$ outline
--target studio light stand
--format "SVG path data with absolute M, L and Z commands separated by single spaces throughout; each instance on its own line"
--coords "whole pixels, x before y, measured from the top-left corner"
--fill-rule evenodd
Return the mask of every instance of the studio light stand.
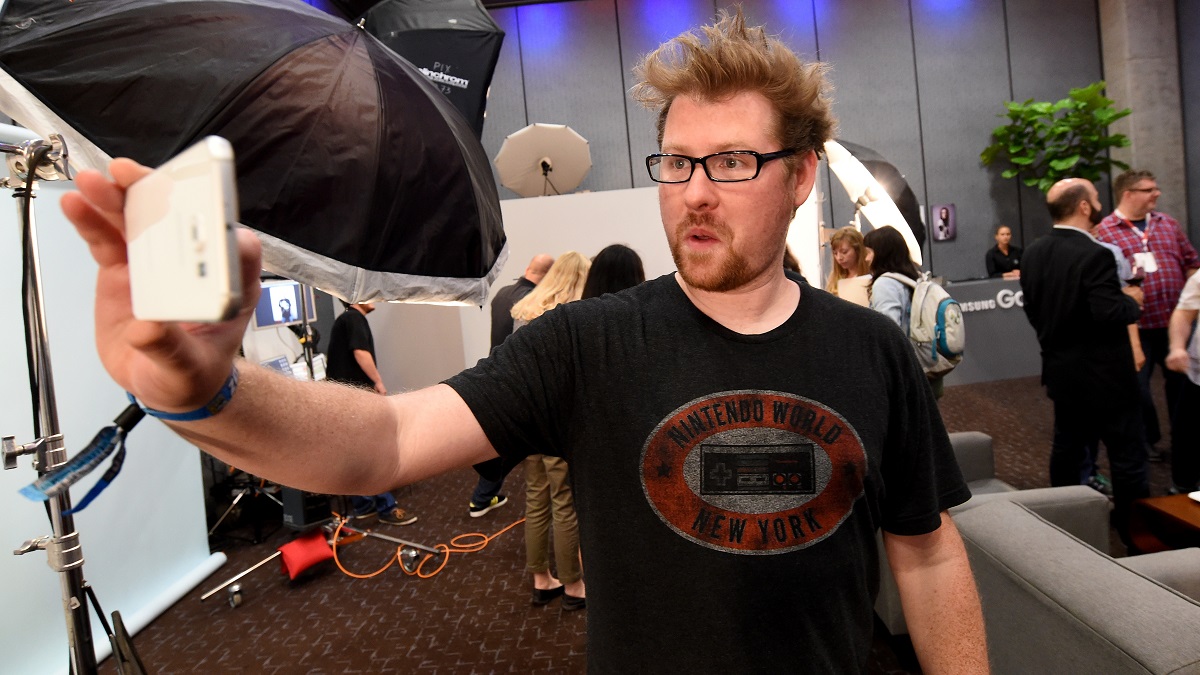
M 19 446 L 11 435 L 3 438 L 4 469 L 16 468 L 19 455 L 34 454 L 33 466 L 40 477 L 67 462 L 68 458 L 57 414 L 42 289 L 40 261 L 32 204 L 37 181 L 69 180 L 71 176 L 66 145 L 61 136 L 53 134 L 48 141 L 37 139 L 14 145 L 0 143 L 0 150 L 6 157 L 8 175 L 0 179 L 0 187 L 11 188 L 16 199 L 22 235 L 23 277 L 22 281 L 23 311 L 35 440 Z M 89 590 L 83 576 L 82 548 L 74 525 L 69 492 L 65 490 L 46 502 L 53 534 L 30 539 L 13 552 L 16 556 L 44 549 L 49 567 L 59 574 L 66 622 L 71 672 L 80 675 L 97 673 L 97 665 L 87 604 Z

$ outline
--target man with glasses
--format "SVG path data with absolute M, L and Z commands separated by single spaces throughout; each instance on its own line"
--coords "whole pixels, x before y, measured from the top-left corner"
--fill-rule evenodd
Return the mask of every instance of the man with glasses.
M 119 229 L 122 188 L 145 171 L 126 161 L 112 164 L 116 185 L 93 173 L 77 179 L 83 195 L 64 197 L 64 208 L 101 262 L 100 352 L 108 370 L 147 407 L 160 410 L 221 409 L 211 418 L 171 425 L 180 435 L 258 475 L 322 492 L 373 492 L 498 456 L 510 467 L 532 452 L 565 457 L 571 464 L 589 585 L 588 660 L 592 672 L 863 672 L 867 669 L 880 564 L 875 533 L 882 527 L 890 567 L 900 589 L 913 642 L 926 671 L 984 672 L 988 667 L 980 606 L 962 543 L 945 510 L 969 498 L 928 385 L 905 336 L 885 317 L 784 277 L 784 238 L 790 221 L 813 188 L 818 152 L 834 128 L 823 73 L 757 28 L 748 28 L 740 13 L 666 43 L 639 66 L 638 99 L 658 109 L 659 150 L 646 164 L 659 187 L 661 218 L 678 271 L 623 292 L 562 305 L 517 332 L 478 365 L 434 387 L 386 399 L 335 386 L 288 381 L 232 358 L 245 323 L 236 321 L 190 334 L 173 325 L 141 324 L 130 317 Z M 244 238 L 245 267 L 257 269 L 257 244 Z M 361 429 L 387 429 L 366 444 Z
M 1094 233 L 1098 240 L 1118 246 L 1133 267 L 1133 279 L 1143 279 L 1141 283 L 1145 298 L 1138 330 L 1145 361 L 1138 374 L 1147 450 L 1150 461 L 1164 461 L 1167 453 L 1155 447 L 1162 435 L 1149 384 L 1155 365 L 1163 374 L 1169 418 L 1174 429 L 1174 417 L 1186 375 L 1167 369 L 1166 360 L 1169 351 L 1168 324 L 1186 281 L 1200 266 L 1200 257 L 1175 219 L 1154 209 L 1161 193 L 1153 173 L 1143 170 L 1128 170 L 1117 176 L 1112 185 L 1118 202 L 1115 211 L 1104 219 Z

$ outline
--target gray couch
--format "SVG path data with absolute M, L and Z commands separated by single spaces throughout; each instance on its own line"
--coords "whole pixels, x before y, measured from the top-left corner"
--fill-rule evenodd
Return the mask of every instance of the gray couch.
M 1077 486 L 1018 491 L 994 477 L 990 436 L 972 432 L 950 436 L 974 497 L 951 512 L 966 546 L 981 597 L 993 671 L 998 674 L 1071 673 L 1200 673 L 1200 548 L 1118 559 L 1103 553 L 1109 547 L 1108 500 L 1090 488 Z M 906 631 L 890 570 L 883 568 L 877 612 L 894 634 Z
M 1109 533 L 1108 517 L 1110 506 L 1108 499 L 1091 488 L 1080 486 L 1019 490 L 995 477 L 992 437 L 979 432 L 958 432 L 950 434 L 951 443 L 962 473 L 973 495 L 971 499 L 950 511 L 957 523 L 958 514 L 993 501 L 1012 501 L 1022 504 L 1081 540 L 1101 550 L 1107 550 Z M 891 635 L 908 634 L 898 592 L 880 537 L 878 541 L 881 561 L 880 590 L 875 607 L 876 612 Z

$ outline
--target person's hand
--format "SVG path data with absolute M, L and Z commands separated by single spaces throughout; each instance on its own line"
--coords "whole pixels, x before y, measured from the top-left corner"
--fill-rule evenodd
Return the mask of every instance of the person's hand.
M 1143 350 L 1139 344 L 1132 344 L 1135 368 L 1135 371 L 1139 371 L 1145 366 L 1146 358 Z
M 378 393 L 386 396 L 388 392 L 387 391 L 386 387 L 382 381 L 374 383 L 374 390 Z
M 1171 349 L 1165 361 L 1166 365 L 1170 370 L 1183 373 L 1188 373 L 1190 358 L 1186 349 L 1182 348 Z
M 101 362 L 115 381 L 149 407 L 170 412 L 190 411 L 209 402 L 229 375 L 234 359 L 260 291 L 261 244 L 253 233 L 240 227 L 237 232 L 244 300 L 238 315 L 227 322 L 208 324 L 159 323 L 137 320 L 132 313 L 123 213 L 127 188 L 151 170 L 129 159 L 116 159 L 109 165 L 112 181 L 93 169 L 79 173 L 76 179 L 77 192 L 67 193 L 61 200 L 63 211 L 89 246 L 90 253 L 99 265 L 95 309 L 96 342 Z
M 1141 288 L 1135 285 L 1129 285 L 1122 288 L 1122 292 L 1135 300 L 1140 308 L 1144 306 L 1144 294 Z
M 1003 273 L 1002 278 L 1009 280 L 1020 279 L 1020 270 L 1013 270 L 1008 272 Z

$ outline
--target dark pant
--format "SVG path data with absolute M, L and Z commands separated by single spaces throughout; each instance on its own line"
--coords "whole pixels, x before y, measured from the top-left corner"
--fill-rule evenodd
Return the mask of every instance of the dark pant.
M 1168 328 L 1139 329 L 1139 335 L 1146 362 L 1138 374 L 1146 442 L 1153 445 L 1162 439 L 1162 433 L 1158 420 L 1156 408 L 1150 390 L 1150 381 L 1155 364 L 1161 369 L 1164 379 L 1164 387 L 1168 409 L 1168 416 L 1173 428 L 1179 397 L 1185 383 L 1189 382 L 1186 375 L 1168 369 L 1164 363 L 1169 351 Z
M 355 515 L 364 515 L 369 514 L 373 511 L 382 514 L 390 512 L 397 504 L 393 496 L 390 492 L 387 492 L 372 496 L 351 496 L 351 502 Z
M 485 506 L 500 493 L 506 474 L 495 480 L 491 480 L 481 475 L 474 490 L 470 502 L 476 506 Z M 503 470 L 503 462 L 499 457 L 479 464 L 476 468 L 481 472 L 498 472 Z
M 1146 449 L 1143 442 L 1141 418 L 1136 406 L 1103 410 L 1066 396 L 1054 401 L 1055 421 L 1053 442 L 1050 460 L 1050 477 L 1052 486 L 1078 485 L 1080 481 L 1080 468 L 1086 458 L 1088 444 L 1098 436 L 1107 450 L 1111 470 L 1114 501 L 1114 524 L 1123 541 L 1128 542 L 1128 512 L 1132 501 L 1149 495 Z
M 1200 488 L 1200 422 L 1200 386 L 1186 379 L 1181 389 L 1171 422 L 1172 428 L 1171 465 L 1173 482 L 1175 487 L 1189 492 Z

